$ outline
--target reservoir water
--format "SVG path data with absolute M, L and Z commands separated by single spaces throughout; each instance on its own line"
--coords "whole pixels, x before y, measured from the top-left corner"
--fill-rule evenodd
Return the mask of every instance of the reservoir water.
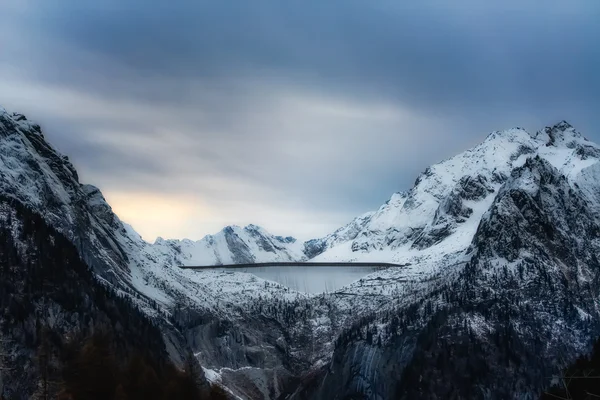
M 380 269 L 379 267 L 359 266 L 302 266 L 301 264 L 292 266 L 271 266 L 265 267 L 261 266 L 244 268 L 238 268 L 216 267 L 213 269 L 221 271 L 244 272 L 253 274 L 263 279 L 277 282 L 294 290 L 307 293 L 315 294 L 336 291 L 345 286 L 367 275 Z

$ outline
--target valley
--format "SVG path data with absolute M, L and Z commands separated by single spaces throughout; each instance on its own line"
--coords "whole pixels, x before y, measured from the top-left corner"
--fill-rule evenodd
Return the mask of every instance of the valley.
M 224 273 L 244 273 L 251 274 L 265 280 L 265 287 L 272 282 L 276 282 L 292 290 L 313 295 L 317 294 L 334 292 L 378 270 L 389 268 L 402 268 L 402 266 L 382 263 L 322 263 L 300 262 L 298 263 L 266 263 L 229 265 L 225 266 L 209 266 L 197 267 L 187 266 L 181 268 L 194 270 L 200 274 L 207 271 L 216 271 Z
M 118 218 L 97 187 L 81 183 L 74 165 L 47 142 L 39 124 L 0 108 L 0 224 L 20 262 L 35 270 L 39 247 L 36 227 L 48 225 L 56 237 L 51 243 L 68 243 L 101 286 L 142 315 L 157 351 L 180 367 L 190 351 L 204 370 L 204 379 L 224 388 L 233 398 L 258 399 L 532 398 L 550 384 L 548 377 L 561 368 L 561 361 L 589 351 L 600 332 L 600 261 L 600 148 L 564 121 L 532 133 L 519 128 L 490 133 L 479 145 L 424 170 L 409 190 L 393 194 L 379 209 L 360 216 L 325 237 L 300 242 L 292 237 L 276 236 L 255 225 L 229 226 L 198 241 L 160 238 L 151 244 Z M 35 315 L 34 311 L 17 323 L 6 308 L 1 317 L 4 338 L 14 341 L 38 319 L 56 332 L 58 348 L 64 335 L 90 325 L 77 310 L 66 306 L 59 290 L 49 290 L 56 300 L 55 313 Z M 41 371 L 31 366 L 31 382 L 23 382 L 15 372 L 3 373 L 6 394 L 33 390 Z M 21 368 L 35 349 L 34 341 L 20 341 L 10 360 Z M 7 267 L 2 277 L 16 288 L 13 303 L 20 304 L 22 273 Z M 77 294 L 77 279 L 66 275 L 65 281 L 51 280 L 52 285 L 67 285 Z M 100 318 L 122 320 L 106 310 Z M 315 267 L 302 262 L 344 264 Z M 402 267 L 377 268 L 382 261 Z M 277 266 L 248 267 L 259 262 Z M 155 343 L 159 335 L 165 350 Z

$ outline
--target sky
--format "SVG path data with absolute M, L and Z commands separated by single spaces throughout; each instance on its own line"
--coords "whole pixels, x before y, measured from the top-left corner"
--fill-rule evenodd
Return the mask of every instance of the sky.
M 534 131 L 565 119 L 590 139 L 600 142 L 600 1 L 483 1 L 469 0 L 403 2 L 395 0 L 360 1 L 350 0 L 171 1 L 133 0 L 0 0 L 0 105 L 38 122 L 50 142 L 73 161 L 83 182 L 98 185 L 116 213 L 151 242 L 157 237 L 199 239 L 228 225 L 259 224 L 273 233 L 306 239 L 323 236 L 367 211 L 376 209 L 396 191 L 409 189 L 424 168 L 476 145 L 491 131 L 519 126 Z

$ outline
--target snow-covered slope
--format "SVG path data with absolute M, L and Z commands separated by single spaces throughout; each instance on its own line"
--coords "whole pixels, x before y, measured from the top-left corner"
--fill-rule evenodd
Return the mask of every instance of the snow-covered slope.
M 262 261 L 286 261 L 302 259 L 301 245 L 294 238 L 273 236 L 260 227 L 251 225 L 243 229 L 229 226 L 219 233 L 197 242 L 188 241 L 158 240 L 156 244 L 150 244 L 142 240 L 132 227 L 124 223 L 116 216 L 98 188 L 93 186 L 79 183 L 78 176 L 69 160 L 46 142 L 39 125 L 28 121 L 22 114 L 11 114 L 0 107 L 0 193 L 38 211 L 46 220 L 76 244 L 86 262 L 95 269 L 98 276 L 114 285 L 118 290 L 146 295 L 151 300 L 170 305 L 174 298 L 184 296 L 202 303 L 205 299 L 195 299 L 189 293 L 197 291 L 197 283 L 190 280 L 189 275 L 197 280 L 197 274 L 191 274 L 174 267 L 184 264 L 211 264 Z
M 349 223 L 323 238 L 309 240 L 304 243 L 304 252 L 308 258 L 312 258 L 315 256 L 320 254 L 326 250 L 339 244 L 355 239 L 358 233 L 360 233 L 369 222 L 375 213 L 371 212 L 368 212 L 356 218 Z
M 325 238 L 299 243 L 291 238 L 275 237 L 257 226 L 230 227 L 196 242 L 158 239 L 153 245 L 142 240 L 133 228 L 119 220 L 96 187 L 80 184 L 73 165 L 46 142 L 39 127 L 21 115 L 0 110 L 0 195 L 30 208 L 71 241 L 98 278 L 137 305 L 161 327 L 169 351 L 175 360 L 183 346 L 190 346 L 210 376 L 224 384 L 242 398 L 261 399 L 280 397 L 286 390 L 297 387 L 300 375 L 318 380 L 319 392 L 307 397 L 302 384 L 297 398 L 335 398 L 346 387 L 348 396 L 360 394 L 367 398 L 444 398 L 444 388 L 432 385 L 429 393 L 398 392 L 403 386 L 391 386 L 407 365 L 426 376 L 419 358 L 437 357 L 450 365 L 442 376 L 432 376 L 431 382 L 457 382 L 465 359 L 455 354 L 481 354 L 502 358 L 504 350 L 498 347 L 510 332 L 510 345 L 540 346 L 532 356 L 545 364 L 544 377 L 559 351 L 584 352 L 592 336 L 598 334 L 598 262 L 600 222 L 600 147 L 586 140 L 565 121 L 532 134 L 518 128 L 490 134 L 479 146 L 426 169 L 408 192 L 397 193 L 375 212 L 364 214 Z M 310 296 L 247 273 L 181 270 L 178 266 L 304 259 L 382 261 L 410 265 L 375 272 L 334 293 Z M 517 369 L 482 369 L 479 383 L 461 383 L 460 389 L 488 391 L 501 387 L 505 395 Z M 529 376 L 519 392 L 526 395 L 541 386 L 540 376 Z M 530 358 L 520 358 L 521 369 L 538 365 Z M 449 357 L 442 349 L 457 349 Z
M 43 217 L 46 222 L 61 233 L 76 246 L 79 254 L 100 281 L 110 286 L 116 293 L 127 298 L 149 316 L 162 330 L 167 349 L 175 362 L 179 361 L 187 346 L 191 347 L 203 365 L 212 368 L 230 368 L 234 370 L 226 376 L 233 380 L 239 368 L 270 366 L 265 376 L 276 376 L 274 384 L 279 384 L 287 372 L 281 365 L 295 366 L 306 365 L 304 353 L 282 354 L 275 345 L 283 345 L 292 349 L 303 346 L 303 332 L 289 323 L 283 328 L 281 322 L 283 308 L 307 301 L 308 296 L 291 290 L 273 282 L 267 282 L 249 273 L 227 273 L 215 271 L 196 272 L 177 268 L 186 261 L 197 261 L 193 256 L 170 245 L 146 243 L 135 230 L 116 216 L 98 188 L 80 183 L 76 172 L 69 160 L 46 142 L 39 125 L 28 121 L 23 115 L 10 113 L 0 107 L 0 196 L 18 203 Z M 247 252 L 256 250 L 257 257 L 283 259 L 300 256 L 293 239 L 273 237 L 257 227 L 250 226 L 243 230 L 245 239 L 218 254 L 222 260 L 235 249 L 244 256 L 254 256 Z M 276 301 L 280 305 L 264 311 L 265 320 L 259 324 L 253 320 L 257 314 L 257 304 Z M 231 228 L 232 235 L 224 233 L 219 240 L 236 239 L 235 228 Z M 207 346 L 210 351 L 198 352 L 201 346 Z M 260 357 L 256 357 L 259 348 L 265 346 Z
M 215 235 L 209 235 L 198 241 L 193 241 L 188 239 L 180 240 L 166 240 L 159 237 L 154 244 L 154 247 L 163 252 L 173 252 L 177 257 L 181 265 L 192 266 L 221 265 L 266 262 L 280 262 L 301 261 L 306 258 L 302 251 L 302 244 L 292 237 L 284 237 L 272 235 L 264 229 L 255 225 L 249 225 L 243 228 L 236 226 L 228 226 Z
M 309 242 L 314 260 L 383 261 L 405 263 L 466 248 L 470 243 L 483 215 L 494 201 L 499 189 L 514 169 L 522 166 L 527 158 L 538 156 L 546 160 L 575 184 L 581 182 L 588 186 L 590 180 L 596 182 L 600 147 L 584 138 L 567 122 L 563 121 L 553 126 L 531 134 L 520 128 L 491 133 L 481 144 L 465 152 L 427 168 L 417 179 L 413 188 L 406 193 L 396 194 L 383 206 L 358 224 L 354 222 L 338 231 L 352 230 L 352 235 L 341 237 L 335 233 L 324 238 Z M 594 190 L 588 190 L 590 196 L 598 196 Z
M 396 220 L 385 231 L 365 228 L 363 242 L 370 246 L 354 253 L 348 242 L 326 251 L 323 256 L 337 252 L 337 257 L 387 257 L 413 261 L 409 267 L 376 272 L 343 290 L 353 296 L 333 300 L 338 316 L 347 315 L 352 324 L 343 328 L 338 336 L 331 361 L 322 368 L 313 370 L 292 398 L 328 399 L 355 396 L 372 399 L 455 398 L 536 398 L 564 362 L 588 351 L 600 334 L 600 266 L 597 255 L 600 251 L 599 174 L 599 146 L 586 140 L 567 123 L 562 122 L 531 135 L 519 129 L 493 133 L 482 144 L 467 152 L 430 168 L 418 179 Z M 389 243 L 376 241 L 387 235 Z M 418 231 L 410 238 L 410 227 Z

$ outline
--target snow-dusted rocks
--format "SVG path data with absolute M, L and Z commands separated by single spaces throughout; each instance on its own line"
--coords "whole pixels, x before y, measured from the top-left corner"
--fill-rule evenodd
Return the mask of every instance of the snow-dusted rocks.
M 181 265 L 192 266 L 201 266 L 269 262 L 280 262 L 301 261 L 307 258 L 302 252 L 302 244 L 292 237 L 274 236 L 262 228 L 255 225 L 249 225 L 243 228 L 236 226 L 228 226 L 215 235 L 209 235 L 198 241 L 185 240 L 165 240 L 159 237 L 153 246 L 164 251 L 173 251 Z
M 579 180 L 594 181 L 600 157 L 600 147 L 586 139 L 567 122 L 563 121 L 531 135 L 521 128 L 493 132 L 479 145 L 465 152 L 427 168 L 416 180 L 414 187 L 405 193 L 397 193 L 376 212 L 367 214 L 360 224 L 355 222 L 324 238 L 307 242 L 308 255 L 315 254 L 316 260 L 357 260 L 383 260 L 397 262 L 411 262 L 411 256 L 405 256 L 417 252 L 425 254 L 435 251 L 432 247 L 445 243 L 455 249 L 468 246 L 483 215 L 495 198 L 499 189 L 514 169 L 523 165 L 527 159 L 538 156 L 547 161 L 570 179 L 574 184 Z M 352 235 L 341 236 L 336 233 L 351 229 Z M 597 196 L 592 190 L 589 196 Z
M 77 173 L 68 159 L 46 142 L 39 126 L 29 121 L 19 114 L 11 114 L 2 109 L 0 113 L 0 195 L 21 204 L 42 216 L 47 223 L 64 235 L 76 246 L 82 259 L 90 266 L 99 280 L 108 285 L 118 294 L 127 298 L 154 320 L 162 329 L 167 349 L 175 362 L 179 361 L 187 345 L 197 353 L 201 344 L 212 350 L 198 356 L 203 365 L 212 368 L 234 368 L 290 365 L 289 356 L 276 349 L 275 344 L 283 338 L 286 347 L 294 349 L 295 333 L 281 329 L 281 306 L 264 310 L 268 323 L 251 322 L 264 302 L 277 302 L 295 304 L 306 300 L 307 296 L 246 273 L 196 272 L 177 268 L 193 258 L 171 246 L 150 244 L 144 241 L 132 227 L 120 221 L 97 188 L 79 183 Z M 216 249 L 220 259 L 240 259 L 247 257 L 286 261 L 294 257 L 303 258 L 301 251 L 295 249 L 302 246 L 291 238 L 275 237 L 254 226 L 245 229 L 233 228 L 225 229 L 222 235 L 215 235 L 212 242 L 227 243 L 227 249 Z M 251 356 L 252 343 L 257 349 L 267 345 L 267 352 L 259 357 Z M 307 365 L 299 353 L 294 362 Z M 267 334 L 261 331 L 267 325 L 273 325 Z
M 378 313 L 365 311 L 362 318 L 339 334 L 331 362 L 297 393 L 295 398 L 326 398 L 359 394 L 373 399 L 450 398 L 536 398 L 560 367 L 561 360 L 571 359 L 588 350 L 600 333 L 600 266 L 597 255 L 600 251 L 600 215 L 598 211 L 598 146 L 586 140 L 567 123 L 563 122 L 531 135 L 520 129 L 492 133 L 482 144 L 467 152 L 430 168 L 418 179 L 402 210 L 409 221 L 413 212 L 428 216 L 426 224 L 410 226 L 421 230 L 414 240 L 399 230 L 402 245 L 366 251 L 358 257 L 370 257 L 375 253 L 411 261 L 412 265 L 405 269 L 372 274 L 344 291 L 369 294 L 358 301 L 349 300 L 351 310 L 378 309 Z M 372 298 L 381 292 L 382 302 Z M 335 246 L 321 256 L 336 252 Z M 380 233 L 372 233 L 375 243 Z
M 275 236 L 256 226 L 231 226 L 198 241 L 161 239 L 149 244 L 115 215 L 97 187 L 80 184 L 73 165 L 46 142 L 38 125 L 0 108 L 0 194 L 32 209 L 71 241 L 99 279 L 136 304 L 162 328 L 170 355 L 176 360 L 184 346 L 190 346 L 206 370 L 243 398 L 270 398 L 298 389 L 294 398 L 328 399 L 359 394 L 371 399 L 471 397 L 506 398 L 516 394 L 532 397 L 552 372 L 558 355 L 586 351 L 592 337 L 599 334 L 600 254 L 600 149 L 564 121 L 533 134 L 519 128 L 491 133 L 480 145 L 425 170 L 408 191 L 396 193 L 380 209 L 360 216 L 326 237 L 301 243 L 290 237 Z M 248 273 L 181 270 L 178 265 L 208 265 L 278 261 L 307 261 L 370 261 L 398 263 L 405 267 L 377 271 L 333 293 L 306 295 Z M 460 381 L 463 374 L 477 376 L 471 383 Z M 454 382 L 455 392 L 448 391 L 447 382 Z
M 320 254 L 330 248 L 342 243 L 355 239 L 356 237 L 364 228 L 369 222 L 375 213 L 371 212 L 368 212 L 356 218 L 347 225 L 340 228 L 331 234 L 323 238 L 310 240 L 304 243 L 304 253 L 308 258 L 312 258 Z

